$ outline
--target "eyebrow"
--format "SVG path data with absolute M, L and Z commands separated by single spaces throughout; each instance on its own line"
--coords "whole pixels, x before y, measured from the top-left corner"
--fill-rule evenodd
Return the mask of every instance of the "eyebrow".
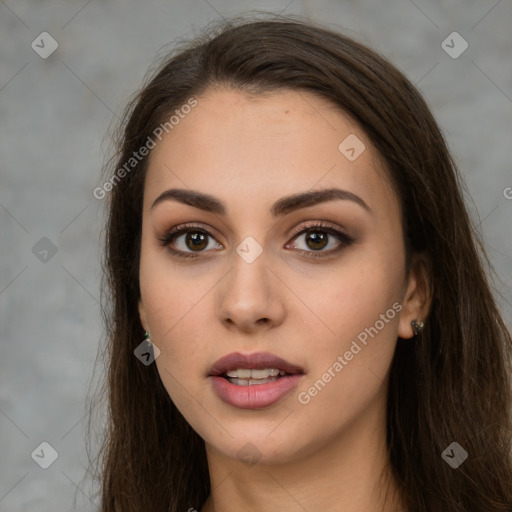
M 356 203 L 369 213 L 373 213 L 372 210 L 362 198 L 349 191 L 337 188 L 329 188 L 290 195 L 277 200 L 272 206 L 270 210 L 272 217 L 282 216 L 294 211 L 321 203 L 334 200 L 348 200 Z M 160 194 L 153 203 L 150 209 L 151 211 L 159 204 L 165 201 L 173 200 L 206 211 L 222 215 L 226 215 L 226 209 L 223 203 L 213 196 L 198 191 L 187 189 L 169 189 Z

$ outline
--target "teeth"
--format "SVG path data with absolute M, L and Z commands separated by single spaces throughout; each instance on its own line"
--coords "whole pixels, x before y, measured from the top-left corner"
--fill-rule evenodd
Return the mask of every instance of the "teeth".
M 264 384 L 270 382 L 272 382 L 279 379 L 278 375 L 273 377 L 262 379 L 250 379 L 232 378 L 228 378 L 229 382 L 236 385 L 244 386 L 248 386 Z
M 266 379 L 269 377 L 276 377 L 279 375 L 285 375 L 286 372 L 275 368 L 270 368 L 266 369 L 242 369 L 232 370 L 226 373 L 226 376 L 233 378 L 244 379 Z

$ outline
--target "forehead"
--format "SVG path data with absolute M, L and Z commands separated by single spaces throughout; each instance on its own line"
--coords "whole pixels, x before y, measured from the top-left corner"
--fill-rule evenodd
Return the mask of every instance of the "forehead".
M 397 200 L 387 178 L 384 162 L 365 133 L 353 119 L 328 101 L 313 93 L 288 89 L 253 95 L 227 88 L 209 89 L 197 99 L 197 105 L 178 120 L 152 151 L 147 172 L 145 189 L 145 210 L 164 189 L 177 187 L 200 190 L 224 199 L 227 205 L 237 202 L 240 207 L 248 201 L 262 204 L 271 203 L 282 196 L 317 188 L 340 187 L 361 196 L 372 207 L 398 208 Z

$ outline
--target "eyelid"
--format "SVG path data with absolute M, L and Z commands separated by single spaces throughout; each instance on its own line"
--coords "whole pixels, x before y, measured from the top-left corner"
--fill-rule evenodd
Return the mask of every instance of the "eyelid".
M 302 233 L 311 229 L 318 228 L 325 229 L 328 233 L 330 229 L 332 232 L 336 232 L 349 238 L 347 234 L 346 236 L 341 230 L 341 228 L 336 227 L 324 221 L 307 221 L 306 224 L 302 224 L 293 231 L 291 235 L 292 239 L 296 237 L 297 235 Z

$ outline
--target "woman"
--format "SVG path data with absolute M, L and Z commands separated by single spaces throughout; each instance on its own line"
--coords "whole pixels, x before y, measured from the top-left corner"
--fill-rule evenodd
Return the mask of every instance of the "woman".
M 228 23 L 169 56 L 131 103 L 121 125 L 119 152 L 95 195 L 109 196 L 105 262 L 108 377 L 109 422 L 102 452 L 102 511 L 153 511 L 310 510 L 443 512 L 512 511 L 510 358 L 512 341 L 490 290 L 485 251 L 468 216 L 461 192 L 462 182 L 437 125 L 420 94 L 400 72 L 376 53 L 350 38 L 305 22 L 282 20 Z

